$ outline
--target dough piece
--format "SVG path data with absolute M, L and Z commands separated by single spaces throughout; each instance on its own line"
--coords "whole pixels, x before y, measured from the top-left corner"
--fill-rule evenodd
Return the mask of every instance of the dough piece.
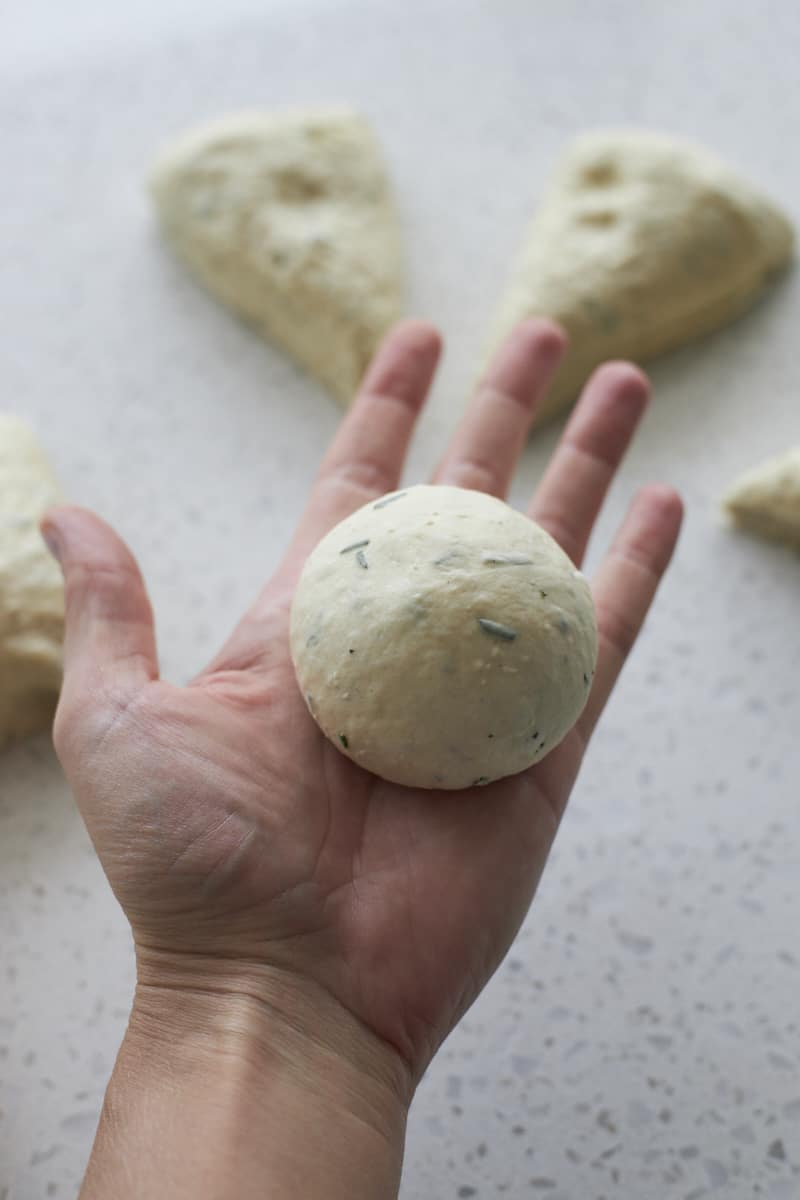
M 15 417 L 0 415 L 0 745 L 47 727 L 52 720 L 61 680 L 61 648 L 63 629 L 63 585 L 61 571 L 45 547 L 37 525 L 46 508 L 60 500 L 58 488 L 44 454 L 30 428 Z
M 540 527 L 496 498 L 452 487 L 420 486 L 390 494 L 359 509 L 328 533 L 309 557 L 298 585 L 291 613 L 291 650 L 299 684 L 313 717 L 330 740 L 356 763 L 389 780 L 409 786 L 454 789 L 485 783 L 527 769 L 557 744 L 576 721 L 587 699 L 596 662 L 597 638 L 593 604 L 587 582 L 554 540 Z
M 752 469 L 740 477 L 726 497 L 724 503 L 725 508 L 740 527 L 753 533 L 800 548 L 800 445 Z
M 402 277 L 399 227 L 377 143 L 366 120 L 348 109 L 239 114 L 194 131 L 165 152 L 155 166 L 151 189 L 164 229 L 183 258 L 210 291 L 298 361 L 347 405 L 382 337 L 401 312 Z
M 704 149 L 651 132 L 611 132 L 583 134 L 566 152 L 531 227 L 496 321 L 491 344 L 496 346 L 520 320 L 531 315 L 548 315 L 562 324 L 570 336 L 569 351 L 536 417 L 539 425 L 571 404 L 595 366 L 610 358 L 624 357 L 642 362 L 726 324 L 748 308 L 792 254 L 793 229 L 788 219 L 770 202 Z

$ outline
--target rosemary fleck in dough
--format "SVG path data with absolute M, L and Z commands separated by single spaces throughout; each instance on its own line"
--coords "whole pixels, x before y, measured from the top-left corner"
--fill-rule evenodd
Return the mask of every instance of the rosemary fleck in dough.
M 356 763 L 389 780 L 409 786 L 455 789 L 488 782 L 521 771 L 540 759 L 564 737 L 581 713 L 590 689 L 597 653 L 595 614 L 588 584 L 556 542 L 540 527 L 495 497 L 453 487 L 419 486 L 393 493 L 359 509 L 325 536 L 308 559 L 297 589 L 291 614 L 291 648 L 298 681 L 311 713 L 327 737 Z
M 152 194 L 164 229 L 189 267 L 212 293 L 279 346 L 347 405 L 384 333 L 401 314 L 402 270 L 399 226 L 377 142 L 366 120 L 348 108 L 324 108 L 276 113 L 247 113 L 231 116 L 198 129 L 167 149 L 156 164 L 152 179 Z
M 535 416 L 538 425 L 570 405 L 597 364 L 618 357 L 644 361 L 726 324 L 747 309 L 791 258 L 794 236 L 792 225 L 776 205 L 702 147 L 648 131 L 603 131 L 582 135 L 567 149 L 531 226 L 496 319 L 491 345 L 499 345 L 518 322 L 529 315 L 547 315 L 562 324 L 570 336 L 569 350 Z
M 45 547 L 37 524 L 46 509 L 61 498 L 46 457 L 29 427 L 15 417 L 0 414 L 0 745 L 47 727 L 52 720 L 61 680 L 61 648 L 63 632 L 63 585 L 61 571 Z
M 724 506 L 737 525 L 750 532 L 800 549 L 800 445 L 754 467 L 739 478 L 725 498 Z

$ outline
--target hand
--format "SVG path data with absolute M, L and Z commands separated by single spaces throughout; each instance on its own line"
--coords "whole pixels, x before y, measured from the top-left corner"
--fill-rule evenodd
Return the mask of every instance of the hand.
M 500 963 L 528 909 L 591 733 L 642 624 L 678 537 L 682 506 L 675 492 L 657 485 L 639 492 L 593 583 L 600 633 L 599 662 L 586 709 L 571 734 L 530 771 L 479 789 L 437 793 L 400 788 L 364 772 L 326 740 L 311 719 L 296 684 L 288 648 L 289 605 L 303 562 L 320 537 L 355 508 L 398 486 L 405 452 L 439 357 L 439 338 L 430 326 L 408 322 L 396 328 L 381 348 L 321 467 L 294 540 L 277 572 L 212 663 L 184 688 L 160 681 L 151 610 L 136 562 L 115 534 L 95 516 L 73 507 L 53 510 L 43 528 L 64 569 L 67 605 L 64 685 L 55 725 L 55 744 L 111 885 L 132 926 L 137 958 L 137 1003 L 146 1007 L 148 995 L 245 997 L 269 1011 L 271 1026 L 299 1029 L 357 1067 L 382 1071 L 407 1102 L 428 1061 Z M 648 382 L 636 368 L 619 362 L 600 367 L 588 384 L 530 504 L 530 512 L 579 564 L 600 506 L 647 401 Z M 534 320 L 518 328 L 491 365 L 433 480 L 505 495 L 535 407 L 563 354 L 563 334 L 549 322 Z

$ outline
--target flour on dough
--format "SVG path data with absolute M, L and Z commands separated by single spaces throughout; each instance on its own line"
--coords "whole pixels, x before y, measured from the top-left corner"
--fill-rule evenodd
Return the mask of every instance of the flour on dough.
M 332 742 L 359 765 L 395 783 L 425 788 L 457 789 L 488 782 L 527 769 L 560 742 L 580 715 L 589 693 L 598 649 L 594 609 L 587 582 L 547 532 L 500 500 L 478 492 L 443 486 L 418 486 L 394 493 L 359 509 L 329 532 L 310 555 L 298 585 L 291 612 L 291 650 L 299 685 L 312 715 Z
M 738 526 L 755 534 L 800 548 L 800 445 L 771 459 L 750 470 L 738 479 L 724 500 L 724 506 Z
M 63 587 L 61 571 L 45 547 L 37 524 L 46 509 L 61 498 L 47 459 L 28 425 L 13 417 L 0 414 L 0 745 L 47 727 L 52 720 L 61 680 L 61 648 L 63 628 Z
M 402 311 L 402 266 L 399 227 L 378 144 L 366 120 L 347 108 L 327 108 L 271 114 L 254 112 L 231 116 L 196 130 L 166 150 L 155 166 L 150 186 L 164 230 L 186 262 L 207 288 L 323 383 L 344 404 L 349 403 L 380 340 Z
M 535 217 L 498 314 L 491 341 L 494 348 L 521 319 L 543 314 L 559 321 L 570 335 L 569 351 L 536 418 L 539 424 L 570 405 L 597 364 L 619 356 L 642 362 L 727 323 L 745 311 L 790 258 L 794 228 L 777 207 L 703 148 L 651 132 L 607 132 L 583 134 L 567 149 Z

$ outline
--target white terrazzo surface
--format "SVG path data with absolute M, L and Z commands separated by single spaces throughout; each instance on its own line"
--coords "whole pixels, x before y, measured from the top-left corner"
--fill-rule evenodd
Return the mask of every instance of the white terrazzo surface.
M 599 0 L 443 2 L 137 0 L 137 4 L 7 0 L 0 43 L 0 375 L 4 405 L 36 423 L 70 495 L 115 522 L 141 557 L 156 606 L 165 675 L 180 680 L 204 662 L 278 557 L 338 414 L 326 397 L 201 293 L 158 245 L 140 182 L 160 140 L 196 120 L 243 106 L 350 100 L 370 114 L 387 150 L 406 227 L 412 309 L 442 322 L 450 350 L 410 464 L 409 478 L 423 478 L 459 410 L 508 261 L 558 145 L 585 126 L 633 121 L 695 136 L 742 165 L 800 220 L 799 98 L 796 84 L 800 7 L 788 0 L 754 6 L 720 0 Z M 528 1196 L 551 1200 L 641 1200 L 800 1196 L 800 811 L 800 562 L 796 556 L 732 534 L 717 519 L 714 500 L 737 470 L 800 437 L 799 286 L 795 275 L 739 325 L 673 356 L 653 370 L 657 396 L 600 527 L 607 536 L 635 485 L 654 476 L 674 481 L 688 498 L 689 518 L 672 575 L 589 756 L 534 909 L 503 967 L 432 1066 L 413 1109 L 402 1198 Z M 0 1200 L 75 1197 L 128 1006 L 133 975 L 126 927 L 108 890 L 47 740 L 41 737 L 0 758 Z M 528 450 L 514 493 L 522 500 L 553 443 L 549 432 Z

